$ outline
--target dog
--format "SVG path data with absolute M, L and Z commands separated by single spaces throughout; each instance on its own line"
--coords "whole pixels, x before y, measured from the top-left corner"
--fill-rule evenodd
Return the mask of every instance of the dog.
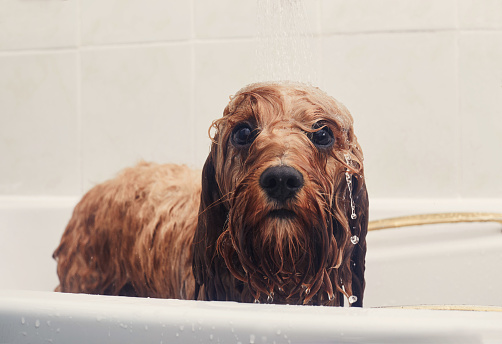
M 54 254 L 60 283 L 56 290 L 62 292 L 165 298 L 292 304 L 342 306 L 346 298 L 352 306 L 362 306 L 365 286 L 364 276 L 369 203 L 364 176 L 363 154 L 353 130 L 353 119 L 346 107 L 319 89 L 312 86 L 291 82 L 271 82 L 248 85 L 231 97 L 222 117 L 212 123 L 212 146 L 202 172 L 179 165 L 140 162 L 136 167 L 126 169 L 115 178 L 92 188 L 77 205 Z

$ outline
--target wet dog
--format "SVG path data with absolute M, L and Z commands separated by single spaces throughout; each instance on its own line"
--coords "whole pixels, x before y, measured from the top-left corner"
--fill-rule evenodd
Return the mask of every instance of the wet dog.
M 213 123 L 214 133 L 211 150 L 201 173 L 183 166 L 143 163 L 125 170 L 116 178 L 96 186 L 87 193 L 76 207 L 54 256 L 58 263 L 59 291 L 169 298 L 342 306 L 346 297 L 353 306 L 362 306 L 368 217 L 368 197 L 365 184 L 362 152 L 354 134 L 352 117 L 344 106 L 317 88 L 297 83 L 258 83 L 243 88 L 231 99 L 222 117 Z

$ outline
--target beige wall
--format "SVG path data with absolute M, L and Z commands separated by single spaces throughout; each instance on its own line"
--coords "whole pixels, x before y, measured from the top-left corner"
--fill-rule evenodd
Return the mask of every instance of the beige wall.
M 46 0 L 42 1 L 2 0 L 0 4 L 0 196 L 20 195 L 78 196 L 95 184 L 114 175 L 118 170 L 141 159 L 183 163 L 200 168 L 208 151 L 207 129 L 212 120 L 220 116 L 229 96 L 245 84 L 255 81 L 256 5 L 255 0 Z M 365 151 L 368 186 L 373 198 L 469 198 L 502 197 L 502 2 L 498 0 L 305 0 L 315 42 L 313 52 L 319 86 L 347 105 L 355 119 L 356 131 Z

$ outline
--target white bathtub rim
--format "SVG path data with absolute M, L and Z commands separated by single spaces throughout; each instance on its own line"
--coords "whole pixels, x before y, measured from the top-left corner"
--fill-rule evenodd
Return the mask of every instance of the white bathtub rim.
M 51 208 L 73 208 L 77 204 L 81 197 L 82 196 L 0 196 L 0 209 L 16 209 Z
M 362 343 L 384 342 L 388 343 L 417 342 L 441 343 L 447 341 L 493 343 L 502 337 L 502 312 L 480 312 L 395 309 L 369 309 L 241 304 L 230 302 L 211 302 L 152 299 L 41 292 L 11 291 L 0 291 L 0 317 L 6 325 L 4 332 L 0 331 L 0 340 L 46 338 L 56 343 L 67 335 L 75 340 L 95 338 L 108 334 L 108 338 L 141 342 L 156 339 L 173 340 L 178 338 L 180 342 L 220 341 L 262 342 L 274 340 L 287 343 L 321 342 Z

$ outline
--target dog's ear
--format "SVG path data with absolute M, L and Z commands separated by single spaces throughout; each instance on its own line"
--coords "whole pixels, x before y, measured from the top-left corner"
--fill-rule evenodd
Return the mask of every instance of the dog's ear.
M 351 220 L 349 213 L 349 221 L 351 230 L 352 240 L 358 240 L 358 243 L 351 242 L 354 246 L 351 254 L 350 261 L 352 294 L 357 297 L 357 301 L 351 304 L 351 306 L 362 307 L 364 294 L 365 282 L 364 276 L 365 270 L 366 242 L 366 237 L 368 225 L 369 205 L 369 201 L 364 176 L 363 174 L 354 174 L 352 177 L 353 193 L 353 197 L 356 213 L 356 218 Z
M 196 283 L 195 292 L 195 298 L 205 300 L 225 300 L 226 296 L 224 288 L 229 273 L 225 266 L 223 259 L 217 255 L 217 241 L 224 229 L 225 223 L 228 215 L 228 211 L 223 203 L 222 195 L 215 177 L 216 173 L 214 161 L 215 151 L 214 146 L 206 161 L 202 173 L 202 182 L 201 199 L 197 225 L 193 241 L 193 263 L 192 267 Z M 202 295 L 198 294 L 202 291 Z

